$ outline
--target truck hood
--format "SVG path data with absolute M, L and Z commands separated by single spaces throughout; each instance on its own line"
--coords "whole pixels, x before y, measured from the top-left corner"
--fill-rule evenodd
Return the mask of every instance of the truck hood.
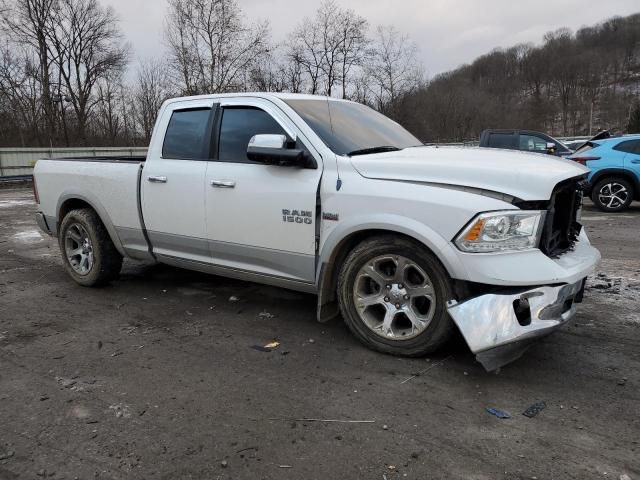
M 510 195 L 522 200 L 548 200 L 555 186 L 561 181 L 584 174 L 589 171 L 586 167 L 574 162 L 546 155 L 496 149 L 467 147 L 446 147 L 423 146 L 408 148 L 400 151 L 350 157 L 355 169 L 365 178 L 435 184 L 446 186 L 464 187 Z

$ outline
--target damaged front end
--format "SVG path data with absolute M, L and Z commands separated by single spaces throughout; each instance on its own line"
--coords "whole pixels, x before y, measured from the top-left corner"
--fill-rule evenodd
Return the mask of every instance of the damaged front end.
M 451 301 L 448 305 L 448 311 L 458 327 L 476 358 L 487 371 L 493 371 L 519 358 L 534 341 L 551 333 L 574 317 L 576 310 L 575 304 L 581 302 L 584 290 L 585 278 L 575 283 L 556 286 L 542 286 L 524 290 L 516 293 L 510 292 L 496 292 L 480 295 L 461 302 Z

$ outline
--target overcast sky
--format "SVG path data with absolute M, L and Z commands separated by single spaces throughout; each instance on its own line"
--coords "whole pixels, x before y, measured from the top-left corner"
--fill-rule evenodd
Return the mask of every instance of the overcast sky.
M 381 24 L 391 24 L 401 31 L 407 33 L 419 45 L 421 57 L 429 76 L 457 67 L 496 47 L 505 47 L 524 42 L 539 43 L 546 32 L 565 26 L 575 30 L 617 15 L 623 16 L 640 11 L 639 0 L 540 0 L 527 2 L 515 0 L 336 0 L 340 6 L 353 9 L 368 20 L 372 27 Z M 124 33 L 134 48 L 134 59 L 140 57 L 161 56 L 164 50 L 163 35 L 163 22 L 166 9 L 166 0 L 101 0 L 105 4 L 113 6 L 119 15 Z M 270 20 L 274 41 L 282 41 L 289 31 L 306 16 L 312 16 L 320 1 L 298 0 L 237 0 L 249 20 Z

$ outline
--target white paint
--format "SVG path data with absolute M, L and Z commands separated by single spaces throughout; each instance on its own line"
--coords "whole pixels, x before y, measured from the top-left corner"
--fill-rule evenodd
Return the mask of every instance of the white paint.
M 351 233 L 364 229 L 390 230 L 411 236 L 433 251 L 453 278 L 494 285 L 543 285 L 575 282 L 591 274 L 600 257 L 583 231 L 574 249 L 558 259 L 551 259 L 537 249 L 489 254 L 463 253 L 453 245 L 452 238 L 480 212 L 517 208 L 505 200 L 463 190 L 468 186 L 504 193 L 528 200 L 548 200 L 556 183 L 586 172 L 585 168 L 569 161 L 536 154 L 490 149 L 417 147 L 378 155 L 364 155 L 351 158 L 334 154 L 284 100 L 293 94 L 253 94 L 217 95 L 172 99 L 165 103 L 160 112 L 142 174 L 143 213 L 147 230 L 241 246 L 250 246 L 294 254 L 315 255 L 315 225 L 283 222 L 282 209 L 315 211 L 315 198 L 319 185 L 323 211 L 339 215 L 339 222 L 320 220 L 320 262 L 327 260 L 341 240 Z M 174 109 L 208 106 L 215 101 L 224 104 L 257 106 L 267 112 L 289 132 L 302 140 L 318 162 L 317 170 L 249 164 L 162 159 L 164 132 Z M 135 188 L 139 164 L 44 160 L 37 163 L 35 170 L 43 213 L 55 217 L 59 199 L 77 195 L 90 201 L 107 225 L 140 229 Z M 222 251 L 191 253 L 179 242 L 171 242 L 160 253 L 222 265 L 259 273 L 265 272 L 261 259 L 230 260 Z M 236 188 L 212 189 L 211 180 L 232 180 Z M 167 177 L 166 183 L 149 183 L 148 176 Z M 463 188 L 443 188 L 427 182 L 458 186 Z M 273 264 L 269 271 L 287 270 L 284 266 Z M 325 101 L 323 97 L 302 96 L 311 101 Z M 338 170 L 342 188 L 337 190 Z

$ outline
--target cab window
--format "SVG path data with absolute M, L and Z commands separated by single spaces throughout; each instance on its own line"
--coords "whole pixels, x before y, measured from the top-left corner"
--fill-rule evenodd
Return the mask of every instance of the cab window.
M 177 110 L 173 112 L 167 128 L 163 145 L 162 154 L 162 158 L 193 160 L 205 159 L 207 155 L 204 150 L 208 144 L 208 128 L 211 111 L 211 108 L 197 108 L 199 109 Z
M 523 134 L 520 134 L 520 150 L 529 151 L 535 152 L 546 153 L 547 149 L 547 141 L 539 136 Z
M 252 161 L 247 158 L 247 148 L 250 140 L 254 135 L 261 134 L 276 134 L 287 135 L 283 128 L 267 113 L 259 108 L 249 107 L 227 107 L 223 109 L 219 136 L 218 161 L 241 163 L 258 163 Z

